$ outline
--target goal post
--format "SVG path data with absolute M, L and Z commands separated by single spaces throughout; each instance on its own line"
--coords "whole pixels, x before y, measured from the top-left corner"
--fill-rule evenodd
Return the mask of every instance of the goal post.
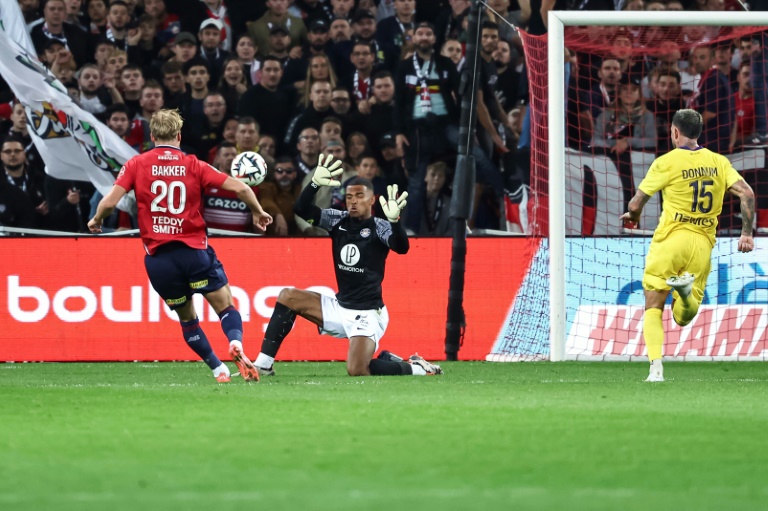
M 574 102 L 580 114 L 583 89 L 566 82 L 566 50 L 598 55 L 591 61 L 579 66 L 579 84 L 583 66 L 592 70 L 590 87 L 602 86 L 598 73 L 602 61 L 611 59 L 606 41 L 613 41 L 619 31 L 633 31 L 631 54 L 644 64 L 642 94 L 646 94 L 651 77 L 645 70 L 662 62 L 660 46 L 673 41 L 685 56 L 705 45 L 714 54 L 724 45 L 739 47 L 740 41 L 760 37 L 768 28 L 768 12 L 657 12 L 549 11 L 547 35 L 534 36 L 521 32 L 530 82 L 531 176 L 529 207 L 530 267 L 508 313 L 507 321 L 488 357 L 488 361 L 565 360 L 645 360 L 642 331 L 642 275 L 644 257 L 662 205 L 657 198 L 646 206 L 640 230 L 622 228 L 618 217 L 625 209 L 627 192 L 637 186 L 655 157 L 667 151 L 661 144 L 650 149 L 629 149 L 630 176 L 623 175 L 615 153 L 595 151 L 590 138 L 573 141 L 583 134 L 582 124 L 574 125 Z M 768 239 L 756 237 L 756 252 L 740 255 L 728 235 L 738 233 L 740 217 L 730 204 L 729 227 L 722 223 L 717 246 L 713 250 L 713 263 L 698 327 L 676 329 L 665 311 L 665 328 L 678 343 L 664 355 L 677 360 L 768 360 Z M 768 146 L 748 143 L 726 153 L 738 172 L 751 173 L 748 181 L 758 193 L 758 226 L 768 220 L 766 197 L 768 186 Z M 679 70 L 688 84 L 679 91 L 682 104 L 697 101 L 699 74 L 678 55 Z M 768 68 L 765 47 L 753 59 L 762 59 L 763 70 Z M 606 103 L 612 106 L 622 87 L 616 84 L 610 104 L 605 89 Z M 641 96 L 642 105 L 656 96 Z M 708 100 L 702 93 L 697 106 Z

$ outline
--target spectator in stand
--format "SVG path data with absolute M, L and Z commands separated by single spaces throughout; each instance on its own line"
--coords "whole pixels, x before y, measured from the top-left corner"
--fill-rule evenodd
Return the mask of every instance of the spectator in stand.
M 86 0 L 86 8 L 87 18 L 89 22 L 85 32 L 89 33 L 92 37 L 102 36 L 106 33 L 107 25 L 107 5 L 106 0 Z
M 166 109 L 181 109 L 186 90 L 182 63 L 177 61 L 169 61 L 163 65 L 161 71 L 164 90 L 164 105 Z
M 370 44 L 363 42 L 358 42 L 353 44 L 353 50 L 351 54 L 351 61 L 354 67 L 354 71 L 350 74 L 343 76 L 342 81 L 343 85 L 350 91 L 358 108 L 372 96 L 372 89 L 371 78 L 375 70 L 374 65 L 375 61 L 374 50 Z M 363 106 L 369 109 L 369 106 Z
M 637 58 L 634 54 L 633 49 L 634 44 L 632 35 L 630 31 L 625 29 L 620 29 L 612 38 L 610 42 L 609 54 L 617 59 L 620 64 L 622 74 L 636 75 L 640 79 L 644 74 L 644 64 L 642 60 Z
M 298 7 L 305 16 L 305 24 L 310 25 L 317 20 L 322 20 L 328 23 L 333 19 L 331 4 L 325 0 L 295 0 L 295 6 Z
M 729 148 L 733 150 L 751 142 L 755 135 L 755 104 L 750 80 L 751 76 L 751 63 L 747 61 L 741 64 L 738 71 L 738 91 L 734 94 L 735 116 L 735 121 Z
M 247 151 L 260 152 L 259 149 L 258 142 L 260 138 L 260 126 L 254 118 L 245 116 L 238 119 L 238 125 L 235 137 L 238 154 Z
M 363 154 L 372 152 L 369 144 L 368 139 L 362 132 L 357 131 L 351 133 L 348 137 L 346 143 L 346 148 L 347 156 L 346 163 L 354 167 L 358 164 L 360 159 Z
M 207 226 L 211 228 L 239 232 L 253 232 L 253 217 L 247 205 L 237 197 L 237 193 L 228 191 L 217 187 L 203 189 L 202 208 L 202 214 Z M 234 145 L 228 142 L 221 142 L 212 166 L 227 174 L 238 152 Z M 255 194 L 259 192 L 259 187 L 251 187 Z
M 273 159 L 276 157 L 276 140 L 273 136 L 269 135 L 262 135 L 259 140 L 258 145 L 261 153 L 264 157 L 268 156 Z
M 198 37 L 201 42 L 200 49 L 200 56 L 207 62 L 210 77 L 209 82 L 209 87 L 215 87 L 219 82 L 225 61 L 230 57 L 230 52 L 220 49 L 221 39 L 221 34 L 223 26 L 222 22 L 218 20 L 209 18 L 203 21 L 200 26 Z
M 402 155 L 397 148 L 396 135 L 392 133 L 386 133 L 380 139 L 378 145 L 381 157 L 377 158 L 380 162 L 379 168 L 381 177 L 385 180 L 387 185 L 396 184 L 401 191 L 406 189 L 408 185 L 408 179 L 403 164 L 404 163 Z
M 166 44 L 161 41 L 157 35 L 157 27 L 155 19 L 151 16 L 145 13 L 138 19 L 139 27 L 139 40 L 137 44 L 137 50 L 139 54 L 139 62 L 145 64 L 144 68 L 147 73 L 151 73 L 153 78 L 159 78 L 159 74 L 155 65 L 152 69 L 145 65 L 155 63 L 161 56 L 164 60 L 170 56 L 170 50 Z
M 74 73 L 78 69 L 70 51 L 66 49 L 60 41 L 55 39 L 49 39 L 45 44 L 45 59 L 49 66 L 51 73 L 65 85 L 69 85 L 69 81 L 74 81 Z
M 330 24 L 330 28 L 329 32 L 331 41 L 335 44 L 345 41 L 350 41 L 352 37 L 352 28 L 350 23 L 347 19 L 341 18 L 335 18 Z
M 114 43 L 115 47 L 129 53 L 129 60 L 133 63 L 138 62 L 138 50 L 137 46 L 140 36 L 136 27 L 130 29 L 128 25 L 132 22 L 130 9 L 126 2 L 119 0 L 112 0 L 110 3 L 107 18 L 107 23 L 108 27 L 105 36 Z
M 40 16 L 40 0 L 19 0 L 19 6 L 28 30 L 30 30 L 35 23 L 41 23 Z
M 657 76 L 657 84 L 654 90 L 654 98 L 646 103 L 648 110 L 654 114 L 657 136 L 657 155 L 665 154 L 674 148 L 671 141 L 671 124 L 672 118 L 677 111 L 684 108 L 685 104 L 682 98 L 681 79 L 678 71 L 657 69 L 652 72 Z
M 147 80 L 141 90 L 140 100 L 139 101 L 140 111 L 135 118 L 148 123 L 150 121 L 153 114 L 164 107 L 163 94 L 163 88 L 159 83 L 154 80 Z
M 325 147 L 330 140 L 342 140 L 342 124 L 341 120 L 333 116 L 328 116 L 322 122 L 319 130 L 320 142 L 321 147 Z
M 65 0 L 66 10 L 65 9 L 66 15 L 64 22 L 77 27 L 84 31 L 87 31 L 85 21 L 85 17 L 82 11 L 83 0 Z
M 243 71 L 243 67 L 236 58 L 230 57 L 223 63 L 222 70 L 222 75 L 219 81 L 217 89 L 225 98 L 228 112 L 233 114 L 237 109 L 241 96 L 248 88 L 248 83 Z
M 223 0 L 203 0 L 207 8 L 207 12 L 208 18 L 216 19 L 222 23 L 220 48 L 227 51 L 231 51 L 232 49 L 233 37 L 232 36 L 233 32 L 228 13 L 227 6 L 225 6 Z
M 391 71 L 396 67 L 399 60 L 399 50 L 394 46 L 382 44 L 376 40 L 377 27 L 373 13 L 369 11 L 358 9 L 355 13 L 352 19 L 352 23 L 353 35 L 352 40 L 340 42 L 335 45 L 339 56 L 337 61 L 338 67 L 337 71 L 344 76 L 354 72 L 351 59 L 354 43 L 361 42 L 370 44 L 374 50 L 375 61 L 375 65 Z
M 149 131 L 149 123 L 145 121 L 138 119 L 131 120 L 130 112 L 124 104 L 114 104 L 107 108 L 104 114 L 105 124 L 111 129 L 135 150 L 141 154 L 154 147 Z
M 613 103 L 617 94 L 617 86 L 622 75 L 620 63 L 617 59 L 609 57 L 602 61 L 598 75 L 600 82 L 594 85 L 591 90 L 580 92 L 579 103 L 580 141 L 591 141 L 595 128 L 595 120 L 608 105 Z
M 262 63 L 261 82 L 249 88 L 240 99 L 237 109 L 237 116 L 249 116 L 255 118 L 260 125 L 264 126 L 264 133 L 271 135 L 281 143 L 286 133 L 296 104 L 294 91 L 279 87 L 283 74 L 283 69 L 279 60 L 273 57 L 266 57 Z
M 80 181 L 66 181 L 47 176 L 45 183 L 45 196 L 50 210 L 48 225 L 50 229 L 66 232 L 87 232 L 88 215 L 90 211 L 90 199 L 95 190 L 91 183 Z
M 18 188 L 9 184 L 6 180 L 0 179 L 0 226 L 18 228 L 32 229 L 36 227 L 36 223 L 35 210 L 34 206 L 27 196 Z
M 358 105 L 358 112 L 354 113 L 350 118 L 351 129 L 364 133 L 368 140 L 379 141 L 384 134 L 395 130 L 394 120 L 395 110 L 395 105 L 394 101 L 395 91 L 394 79 L 389 71 L 380 71 L 374 75 L 372 84 L 373 98 Z
M 223 125 L 222 139 L 221 143 L 227 142 L 235 146 L 237 142 L 236 137 L 239 121 L 235 118 L 226 119 Z M 215 160 L 220 144 L 214 147 L 210 150 L 206 159 L 207 162 L 212 164 Z
M 235 46 L 235 56 L 242 65 L 244 74 L 249 86 L 251 86 L 259 83 L 260 77 L 261 62 L 256 59 L 256 47 L 249 34 L 245 33 L 237 38 Z
M 639 77 L 632 77 L 625 74 L 620 81 L 618 94 L 614 103 L 603 110 L 596 120 L 594 133 L 591 143 L 592 148 L 599 148 L 616 157 L 617 166 L 623 187 L 625 208 L 634 193 L 634 186 L 630 160 L 624 154 L 632 150 L 656 152 L 656 130 L 654 114 L 647 110 L 641 96 L 641 85 Z
M 87 34 L 78 27 L 65 22 L 66 14 L 66 5 L 64 0 L 48 0 L 45 4 L 43 10 L 43 23 L 35 26 L 30 33 L 31 38 L 37 52 L 42 56 L 44 52 L 46 40 L 53 39 L 60 41 L 72 54 L 77 66 L 83 66 L 89 59 Z
M 333 111 L 333 115 L 341 119 L 344 123 L 348 122 L 351 109 L 351 100 L 349 91 L 343 87 L 337 86 L 332 90 L 331 97 L 331 107 Z
M 202 58 L 197 57 L 184 63 L 184 70 L 185 80 L 189 87 L 189 92 L 184 94 L 181 112 L 185 123 L 196 123 L 204 121 L 203 102 L 209 91 L 208 85 L 209 79 L 207 64 Z
M 158 40 L 164 45 L 170 45 L 173 41 L 174 37 L 181 31 L 181 24 L 178 15 L 168 12 L 166 4 L 164 0 L 145 0 L 144 5 L 145 13 L 154 19 Z
M 359 163 L 355 168 L 356 175 L 342 182 L 341 189 L 346 189 L 348 182 L 357 177 L 368 179 L 373 183 L 373 190 L 376 197 L 376 204 L 378 204 L 378 197 L 382 196 L 386 196 L 387 190 L 387 183 L 379 174 L 378 164 L 376 158 L 372 155 L 368 154 L 362 156 Z M 377 210 L 373 215 L 381 217 L 383 213 Z
M 620 155 L 629 149 L 656 151 L 656 131 L 654 115 L 647 110 L 640 94 L 640 82 L 639 77 L 622 76 L 619 86 L 619 92 L 615 102 L 603 110 L 595 123 L 595 130 L 591 145 L 595 147 L 609 148 L 611 152 Z
M 145 83 L 142 68 L 136 65 L 128 64 L 120 72 L 119 79 L 123 86 L 122 97 L 123 95 L 123 102 L 128 108 L 131 113 L 131 119 L 141 113 L 140 103 L 141 91 Z
M 116 88 L 114 79 L 111 79 L 105 83 L 102 79 L 100 69 L 94 64 L 87 64 L 78 71 L 78 81 L 80 93 L 80 106 L 85 110 L 93 114 L 101 114 L 110 105 L 114 103 L 122 103 L 123 99 L 120 93 Z
M 49 213 L 49 206 L 45 196 L 45 182 L 48 176 L 41 172 L 36 172 L 29 168 L 27 162 L 25 145 L 23 139 L 12 136 L 7 136 L 0 147 L 0 158 L 4 171 L 1 180 L 10 184 L 24 193 L 34 208 L 35 216 L 34 224 L 42 229 L 48 225 Z
M 319 134 L 316 128 L 309 127 L 302 130 L 299 135 L 297 144 L 298 154 L 295 159 L 296 166 L 299 171 L 299 177 L 303 180 L 306 176 L 310 175 L 317 165 L 320 153 Z
M 419 23 L 414 34 L 417 51 L 412 58 L 401 62 L 395 82 L 396 87 L 395 110 L 394 115 L 398 149 L 405 152 L 409 177 L 408 192 L 411 206 L 406 213 L 406 227 L 415 232 L 419 227 L 424 194 L 426 168 L 436 155 L 446 152 L 449 146 L 445 131 L 446 125 L 458 119 L 458 109 L 454 99 L 458 84 L 458 77 L 453 62 L 446 58 L 435 54 L 435 31 L 430 23 Z
M 275 25 L 269 31 L 270 48 L 267 56 L 275 58 L 279 60 L 282 67 L 286 66 L 290 58 L 291 40 L 290 35 L 287 29 L 280 25 Z
M 330 82 L 326 81 L 316 81 L 312 86 L 310 94 L 310 103 L 308 107 L 292 121 L 284 140 L 286 144 L 292 145 L 295 140 L 295 134 L 308 127 L 319 129 L 324 119 L 333 114 L 330 104 L 332 86 Z
M 450 39 L 459 40 L 459 37 L 464 31 L 462 24 L 466 18 L 470 5 L 470 0 L 449 0 L 450 10 L 444 9 L 438 17 L 435 22 L 437 37 L 437 43 L 441 46 L 446 40 Z
M 340 18 L 349 20 L 352 16 L 352 12 L 354 8 L 355 4 L 355 0 L 330 0 L 331 8 L 331 14 L 333 18 L 338 19 Z
M 329 41 L 329 25 L 327 21 L 320 19 L 311 23 L 307 38 L 307 44 L 303 47 L 294 47 L 290 53 L 291 57 L 286 64 L 285 69 L 284 82 L 284 86 L 293 85 L 297 90 L 301 90 L 305 83 L 310 59 L 317 55 L 332 55 L 334 51 L 333 43 Z
M 451 197 L 447 190 L 447 185 L 449 174 L 448 166 L 443 162 L 431 163 L 427 168 L 425 203 L 423 209 L 422 221 L 419 229 L 416 234 L 420 236 L 450 236 L 450 217 Z
M 27 165 L 32 173 L 44 174 L 44 163 L 32 140 L 31 136 L 29 133 L 26 113 L 24 105 L 15 101 L 12 105 L 12 110 L 10 118 L 12 123 L 7 133 L 1 135 L 15 138 L 21 140 L 24 146 Z
M 104 36 L 99 36 L 94 45 L 93 59 L 98 67 L 103 73 L 106 69 L 108 64 L 108 60 L 110 56 L 116 49 L 111 41 L 110 41 Z
M 440 54 L 448 58 L 456 65 L 457 71 L 461 71 L 464 63 L 463 49 L 461 44 L 458 40 L 452 39 L 448 39 L 443 43 Z
M 401 48 L 406 41 L 405 39 L 407 30 L 413 30 L 415 26 L 415 0 L 394 0 L 394 6 L 395 14 L 379 21 L 377 25 L 377 39 L 382 45 L 389 46 L 395 46 Z
M 288 13 L 289 0 L 267 0 L 266 3 L 268 10 L 261 18 L 254 22 L 250 22 L 246 23 L 248 30 L 258 49 L 258 54 L 263 57 L 269 55 L 272 49 L 270 35 L 272 29 L 276 26 L 282 26 L 288 31 L 291 39 L 289 46 L 300 46 L 306 38 L 307 33 L 305 25 L 301 18 L 293 16 Z
M 698 86 L 690 105 L 702 114 L 704 124 L 704 128 L 698 140 L 701 145 L 714 152 L 725 153 L 729 148 L 733 123 L 732 96 L 728 77 L 721 73 L 714 64 L 714 51 L 712 47 L 701 46 L 694 49 L 693 56 L 693 67 L 700 77 Z
M 498 78 L 496 85 L 497 94 L 502 110 L 505 114 L 511 110 L 515 105 L 516 100 L 519 94 L 518 89 L 520 81 L 520 73 L 516 71 L 513 56 L 513 52 L 509 42 L 504 40 L 499 40 L 496 49 L 492 54 L 493 61 L 495 65 Z
M 316 55 L 310 58 L 309 65 L 305 79 L 300 90 L 300 103 L 304 108 L 308 107 L 311 99 L 310 97 L 313 86 L 316 82 L 329 82 L 331 89 L 336 87 L 338 83 L 337 77 L 333 69 L 333 67 L 327 55 Z
M 266 181 L 259 187 L 259 200 L 263 209 L 273 217 L 274 221 L 267 229 L 266 236 L 294 236 L 302 233 L 302 229 L 298 226 L 293 209 L 295 203 L 302 189 L 302 184 L 298 177 L 297 169 L 289 156 L 281 156 L 275 162 L 274 170 Z
M 738 80 L 739 70 L 733 67 L 732 66 L 733 53 L 732 46 L 730 41 L 725 41 L 715 46 L 715 65 L 720 73 L 727 77 L 730 86 L 732 91 L 738 90 Z
M 199 159 L 205 161 L 208 157 L 211 150 L 222 142 L 223 131 L 227 110 L 226 103 L 223 95 L 217 91 L 209 91 L 203 101 L 203 107 L 204 121 L 196 123 L 185 123 L 182 132 L 182 143 L 189 148 Z
M 169 61 L 170 62 L 179 62 L 183 64 L 196 57 L 198 51 L 197 40 L 193 34 L 186 32 L 182 32 L 175 36 L 172 48 L 173 55 Z

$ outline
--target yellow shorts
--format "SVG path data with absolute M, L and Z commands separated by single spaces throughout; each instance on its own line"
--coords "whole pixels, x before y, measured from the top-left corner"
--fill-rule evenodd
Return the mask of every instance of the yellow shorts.
M 711 267 L 711 242 L 706 236 L 683 229 L 679 229 L 670 233 L 664 240 L 652 242 L 648 251 L 643 279 L 643 289 L 650 291 L 669 291 L 671 287 L 666 284 L 667 278 L 679 275 L 687 271 L 695 276 L 692 294 L 699 303 L 702 301 L 707 280 Z

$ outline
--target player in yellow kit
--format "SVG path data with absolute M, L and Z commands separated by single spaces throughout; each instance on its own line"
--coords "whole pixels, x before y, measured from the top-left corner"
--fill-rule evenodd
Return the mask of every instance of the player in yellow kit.
M 753 251 L 754 193 L 725 157 L 698 146 L 697 140 L 703 128 L 702 116 L 694 110 L 684 109 L 676 112 L 672 119 L 671 139 L 676 148 L 654 161 L 621 219 L 637 223 L 645 203 L 658 191 L 662 192 L 663 210 L 647 255 L 643 281 L 645 297 L 645 309 L 643 332 L 651 367 L 647 381 L 664 382 L 662 362 L 664 334 L 662 322 L 662 313 L 669 291 L 673 290 L 673 319 L 682 327 L 691 322 L 697 313 L 702 300 L 711 264 L 711 251 L 714 246 L 719 214 L 721 213 L 725 191 L 740 197 L 743 230 L 738 243 L 738 251 L 747 252 Z

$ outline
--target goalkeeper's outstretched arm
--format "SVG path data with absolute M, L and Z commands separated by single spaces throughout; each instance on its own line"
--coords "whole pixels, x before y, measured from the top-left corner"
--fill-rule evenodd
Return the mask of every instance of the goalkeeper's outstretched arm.
M 321 215 L 321 209 L 314 204 L 314 199 L 316 194 L 320 187 L 312 181 L 302 190 L 294 206 L 294 213 L 305 220 L 312 225 L 319 226 Z

